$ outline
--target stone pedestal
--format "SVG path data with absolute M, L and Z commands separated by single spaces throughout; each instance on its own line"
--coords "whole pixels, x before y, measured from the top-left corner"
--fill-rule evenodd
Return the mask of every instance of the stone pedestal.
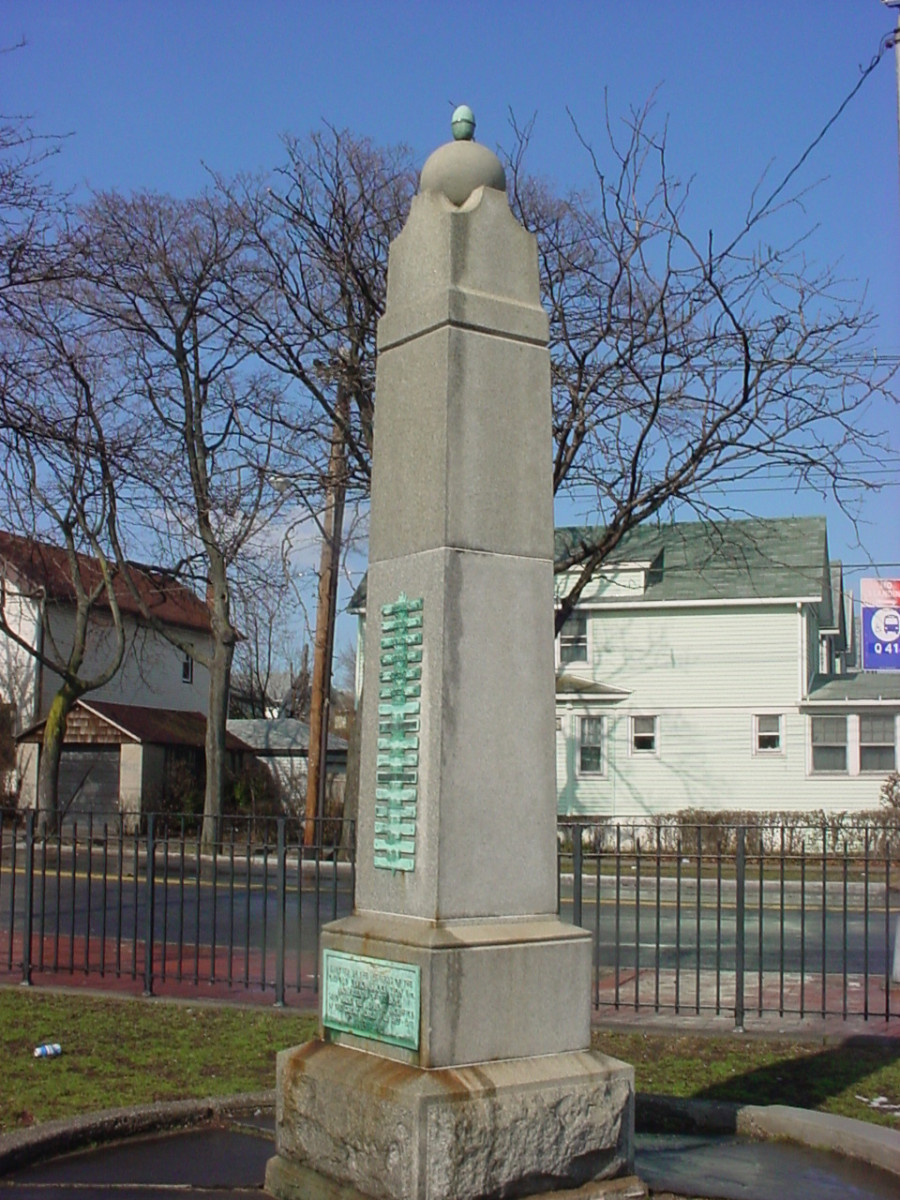
M 278 1158 L 269 1161 L 265 1189 L 289 1200 L 363 1196 L 401 1200 L 475 1200 L 480 1197 L 518 1196 L 565 1189 L 628 1172 L 632 1159 L 633 1093 L 631 1068 L 614 1060 L 583 1052 L 487 1063 L 477 1066 L 423 1071 L 342 1047 L 314 1042 L 278 1055 Z
M 590 936 L 584 931 L 551 918 L 524 920 L 431 923 L 390 916 L 358 913 L 323 930 L 322 943 L 325 950 L 416 967 L 420 981 L 420 1013 L 418 1047 L 414 1048 L 377 1043 L 344 1030 L 323 1028 L 329 1040 L 426 1068 L 440 1068 L 585 1050 L 590 1042 L 589 1005 L 560 1003 L 571 995 L 590 996 L 591 970 Z M 322 1018 L 329 1020 L 328 995 L 323 995 Z M 323 971 L 323 987 L 328 987 L 328 970 Z
M 587 932 L 560 923 L 556 914 L 556 854 L 550 366 L 534 239 L 516 223 L 506 202 L 501 164 L 483 147 L 452 145 L 431 155 L 405 228 L 391 248 L 386 312 L 380 323 L 361 742 L 356 905 L 353 915 L 323 930 L 319 1040 L 279 1055 L 277 1145 L 266 1186 L 279 1197 L 363 1195 L 384 1200 L 457 1200 L 541 1193 L 627 1172 L 633 1161 L 633 1074 L 630 1067 L 590 1052 L 591 941 Z

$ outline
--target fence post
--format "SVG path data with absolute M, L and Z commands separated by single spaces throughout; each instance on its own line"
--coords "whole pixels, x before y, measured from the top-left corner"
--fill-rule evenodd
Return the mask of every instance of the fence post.
M 743 1033 L 745 1012 L 744 1005 L 745 937 L 745 895 L 746 873 L 745 846 L 745 827 L 737 828 L 736 866 L 735 875 L 735 917 L 736 921 L 735 940 L 735 1030 Z
M 573 892 L 573 925 L 581 927 L 582 922 L 582 888 L 583 884 L 582 827 L 577 824 L 572 827 Z
M 286 930 L 286 863 L 285 820 L 284 816 L 278 816 L 277 821 L 276 915 L 276 949 L 275 994 L 274 1006 L 283 1008 L 285 1001 L 285 952 Z
M 22 986 L 32 986 L 32 958 L 31 953 L 33 929 L 34 862 L 34 833 L 35 813 L 33 809 L 27 812 L 25 826 L 26 843 L 25 864 L 25 880 L 23 936 Z
M 147 816 L 145 895 L 145 963 L 144 996 L 153 995 L 153 970 L 155 907 L 155 864 L 154 813 Z

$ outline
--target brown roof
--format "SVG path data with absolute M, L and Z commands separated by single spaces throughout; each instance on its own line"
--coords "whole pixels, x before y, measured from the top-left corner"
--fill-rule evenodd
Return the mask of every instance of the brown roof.
M 42 589 L 52 601 L 75 604 L 75 591 L 68 556 L 62 548 L 0 530 L 0 561 L 13 570 L 21 583 Z M 211 628 L 208 608 L 191 590 L 164 571 L 156 568 L 130 564 L 131 577 L 148 610 L 153 616 L 170 625 L 206 632 Z M 114 580 L 114 592 L 121 612 L 138 618 L 142 616 L 141 607 L 132 595 L 123 577 L 119 575 Z M 89 555 L 77 554 L 77 565 L 82 583 L 87 590 L 93 589 L 101 580 L 99 562 Z M 105 592 L 97 601 L 98 608 L 110 608 Z
M 76 702 L 76 706 L 96 715 L 140 744 L 191 746 L 202 748 L 205 742 L 207 722 L 205 715 L 199 712 L 179 711 L 122 704 L 97 700 L 83 699 Z M 231 751 L 251 751 L 250 747 L 232 733 L 226 733 L 226 748 Z M 20 734 L 20 741 L 39 741 L 45 720 Z M 122 741 L 119 736 L 109 741 Z

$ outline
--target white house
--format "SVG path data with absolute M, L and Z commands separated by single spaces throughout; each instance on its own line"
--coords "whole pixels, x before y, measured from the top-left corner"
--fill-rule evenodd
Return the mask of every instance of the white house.
M 123 579 L 114 585 L 125 632 L 125 656 L 113 679 L 84 697 L 89 702 L 122 706 L 174 714 L 191 714 L 204 725 L 208 704 L 208 671 L 149 626 Z M 74 589 L 69 563 L 62 549 L 0 530 L 0 596 L 6 621 L 33 647 L 43 649 L 51 660 L 64 662 L 72 645 L 75 615 Z M 60 685 L 61 678 L 8 636 L 0 632 L 0 695 L 15 708 L 15 732 L 20 735 L 39 728 Z M 168 626 L 178 631 L 188 644 L 203 651 L 212 648 L 208 607 L 189 589 L 161 570 L 144 567 L 133 570 L 133 578 L 149 610 Z M 76 721 L 63 753 L 60 792 L 62 805 L 67 803 L 67 790 L 84 788 L 87 778 L 102 778 L 106 791 L 119 781 L 121 755 L 118 731 L 105 740 L 95 727 L 87 734 Z M 116 643 L 108 600 L 103 596 L 92 609 L 82 676 L 89 678 L 109 661 Z M 28 804 L 33 796 L 40 742 L 39 734 L 20 738 L 20 803 Z M 98 563 L 87 556 L 78 556 L 78 569 L 88 587 L 98 578 Z M 195 721 L 185 739 L 187 745 L 196 737 Z M 128 786 L 128 801 L 134 803 L 135 788 Z M 86 740 L 75 743 L 82 732 Z
M 900 682 L 899 672 L 861 672 L 854 667 L 852 608 L 843 591 L 841 565 L 829 561 L 824 518 L 678 524 L 634 530 L 608 558 L 584 592 L 557 640 L 557 775 L 559 812 L 576 816 L 626 816 L 668 813 L 684 808 L 757 810 L 857 810 L 877 807 L 881 782 L 897 765 Z M 565 555 L 589 530 L 557 529 L 557 557 Z M 566 591 L 567 577 L 557 578 L 557 595 Z
M 0 530 L 0 575 L 4 584 L 2 600 L 7 621 L 31 646 L 43 649 L 52 660 L 64 661 L 72 645 L 75 615 L 74 591 L 69 564 L 63 549 Z M 123 661 L 112 681 L 90 693 L 95 700 L 169 709 L 206 712 L 208 704 L 208 672 L 163 636 L 150 629 L 125 582 L 119 578 L 115 586 L 116 599 L 123 619 L 126 647 Z M 144 567 L 132 571 L 134 582 L 152 614 L 203 651 L 212 648 L 207 606 L 189 589 L 161 570 Z M 6 635 L 0 634 L 0 690 L 16 706 L 19 731 L 45 717 L 62 680 Z M 114 633 L 108 601 L 103 595 L 91 612 L 83 675 L 88 678 L 106 664 L 114 650 Z M 91 585 L 98 577 L 97 563 L 85 555 L 77 556 L 84 583 Z
M 829 560 L 824 518 L 681 523 L 634 529 L 611 553 L 583 593 L 557 641 L 556 716 L 557 798 L 559 813 L 576 817 L 630 817 L 671 813 L 683 809 L 766 811 L 850 811 L 877 808 L 881 783 L 898 764 L 900 672 L 864 672 L 856 669 L 851 598 L 844 593 L 841 566 Z M 556 531 L 556 560 L 567 561 L 574 546 L 595 540 L 591 529 L 561 528 Z M 358 661 L 364 653 L 365 580 L 349 606 L 360 615 Z M 569 578 L 557 575 L 557 596 L 568 592 Z

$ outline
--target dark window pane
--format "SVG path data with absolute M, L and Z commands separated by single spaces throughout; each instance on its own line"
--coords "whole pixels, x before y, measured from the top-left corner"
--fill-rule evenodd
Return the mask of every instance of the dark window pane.
M 813 771 L 820 772 L 847 772 L 847 754 L 845 746 L 824 746 L 818 745 L 813 747 Z
M 757 750 L 780 750 L 781 717 L 776 714 L 761 714 L 756 717 L 757 729 Z
M 894 745 L 894 716 L 874 715 L 860 715 L 860 738 L 861 744 L 871 744 Z
M 580 747 L 579 768 L 582 773 L 601 773 L 603 769 L 602 753 L 603 717 L 582 717 L 580 721 Z
M 893 771 L 895 767 L 895 750 L 893 746 L 860 746 L 860 770 L 865 771 Z
M 833 745 L 846 746 L 846 717 L 812 717 L 812 744 Z
M 600 745 L 602 736 L 602 718 L 593 718 L 587 717 L 581 719 L 581 741 L 582 745 Z
M 573 614 L 566 620 L 559 635 L 560 645 L 560 663 L 587 662 L 587 619 L 585 615 Z
M 633 717 L 632 732 L 632 743 L 634 751 L 651 752 L 655 751 L 656 741 L 656 717 L 652 716 Z
M 602 755 L 600 746 L 588 746 L 582 745 L 580 755 L 580 769 L 582 773 L 600 773 L 602 770 Z

